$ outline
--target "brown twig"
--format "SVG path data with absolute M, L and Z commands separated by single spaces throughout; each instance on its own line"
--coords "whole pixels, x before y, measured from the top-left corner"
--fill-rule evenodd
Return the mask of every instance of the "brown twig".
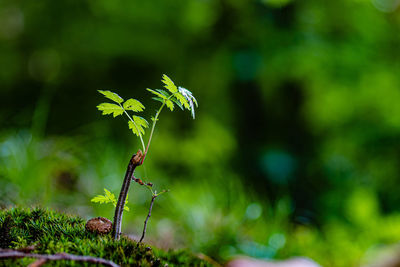
M 84 256 L 64 253 L 54 254 L 41 254 L 27 253 L 19 251 L 8 249 L 0 249 L 0 259 L 21 258 L 25 258 L 23 257 L 42 259 L 46 261 L 53 260 L 55 261 L 60 260 L 68 260 L 75 261 L 88 262 L 96 264 L 101 264 L 107 266 L 116 267 L 120 267 L 116 263 L 102 258 L 98 258 L 89 256 Z
M 49 260 L 45 259 L 41 258 L 43 259 L 38 259 L 34 262 L 28 265 L 28 267 L 39 267 L 44 265 L 44 264 Z
M 151 201 L 149 211 L 147 216 L 144 222 L 144 226 L 142 235 L 137 245 L 137 248 L 142 241 L 143 240 L 146 233 L 147 225 L 149 219 L 151 215 L 151 213 L 153 206 L 155 198 L 159 195 L 153 195 Z
M 143 154 L 140 149 L 136 154 L 134 154 L 129 162 L 124 179 L 121 189 L 117 204 L 115 210 L 113 226 L 112 235 L 114 240 L 118 240 L 121 234 L 122 217 L 125 203 L 129 189 L 130 183 L 133 176 L 134 178 L 134 172 L 136 167 L 141 165 L 143 161 Z

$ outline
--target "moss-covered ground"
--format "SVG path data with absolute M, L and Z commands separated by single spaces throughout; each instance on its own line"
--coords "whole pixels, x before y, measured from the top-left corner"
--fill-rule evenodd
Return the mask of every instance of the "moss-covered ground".
M 63 252 L 72 254 L 99 257 L 110 260 L 122 266 L 212 266 L 211 264 L 199 258 L 187 251 L 164 251 L 144 244 L 137 247 L 136 242 L 123 236 L 119 241 L 113 241 L 110 234 L 106 235 L 101 235 L 90 233 L 85 230 L 85 221 L 81 218 L 39 208 L 32 209 L 12 208 L 5 210 L 0 210 L 0 248 L 23 249 L 30 248 L 32 253 L 45 254 L 54 254 Z M 0 266 L 26 266 L 35 259 L 23 258 L 25 259 L 5 260 L 0 260 Z M 79 262 L 67 261 L 50 261 L 44 266 L 93 266 L 92 264 Z

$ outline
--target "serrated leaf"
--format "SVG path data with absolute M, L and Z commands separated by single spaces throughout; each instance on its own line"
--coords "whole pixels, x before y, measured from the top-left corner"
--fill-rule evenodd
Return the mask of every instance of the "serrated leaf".
M 152 97 L 152 99 L 158 101 L 162 103 L 164 102 L 164 100 L 158 97 Z
M 91 199 L 91 202 L 100 203 L 100 204 L 107 203 L 111 203 L 115 208 L 117 204 L 117 200 L 115 196 L 115 195 L 108 190 L 104 188 L 105 195 L 98 195 Z
M 164 87 L 169 91 L 174 94 L 174 93 L 178 92 L 178 89 L 174 83 L 167 75 L 163 74 L 162 78 L 162 82 L 166 85 Z
M 131 110 L 135 112 L 140 112 L 144 110 L 145 108 L 143 104 L 139 101 L 131 98 L 124 102 L 123 107 L 127 110 Z
M 177 94 L 177 96 L 179 99 L 178 95 L 179 95 L 183 96 L 186 100 L 188 104 L 189 105 L 184 107 L 191 111 L 193 119 L 195 118 L 194 104 L 196 104 L 196 106 L 198 106 L 197 101 L 194 97 L 190 91 L 185 88 L 181 87 L 179 87 L 178 90 L 179 90 L 179 94 Z
M 108 90 L 106 91 L 102 90 L 98 90 L 98 92 L 102 94 L 107 98 L 114 101 L 115 102 L 120 104 L 121 103 L 125 100 L 119 96 L 119 95 Z
M 147 90 L 155 95 L 160 98 L 164 100 L 165 99 L 167 99 L 167 97 L 160 93 L 154 90 L 147 88 Z
M 134 134 L 138 136 L 144 135 L 144 130 L 140 125 L 136 125 L 133 121 L 128 121 L 128 125 L 129 129 L 131 129 Z
M 133 116 L 133 121 L 134 119 L 135 124 L 139 125 L 145 128 L 147 128 L 149 124 L 148 124 L 147 120 L 146 120 L 143 118 L 139 116 Z
M 191 95 L 192 99 L 196 106 L 197 107 L 198 107 L 198 103 L 196 99 L 193 95 Z
M 114 204 L 116 206 L 117 201 L 115 195 L 106 189 L 104 187 L 104 190 L 106 198 L 108 198 L 110 202 Z
M 102 195 L 98 195 L 94 197 L 91 200 L 91 202 L 98 203 L 103 204 L 101 203 L 106 203 L 107 199 L 105 196 Z
M 118 105 L 110 103 L 102 103 L 97 106 L 98 110 L 102 111 L 102 115 L 114 114 L 113 115 L 113 117 L 119 116 L 119 115 L 123 114 L 124 111 L 122 107 Z
M 172 112 L 174 108 L 174 104 L 171 100 L 167 99 L 166 101 L 166 105 Z
M 130 210 L 128 206 L 127 207 L 128 201 L 129 194 L 128 196 L 128 193 L 124 204 L 124 210 L 129 211 Z
M 186 98 L 180 93 L 176 94 L 175 95 L 175 96 L 181 104 L 185 108 L 189 110 L 190 108 L 190 106 Z
M 160 89 L 155 89 L 155 91 L 156 91 L 168 98 L 169 96 L 170 98 L 170 95 L 167 91 Z
M 172 101 L 180 108 L 183 110 L 184 110 L 184 109 L 181 103 L 174 97 L 172 97 L 171 100 Z
M 136 136 L 144 135 L 145 131 L 143 129 L 148 127 L 148 123 L 144 118 L 137 116 L 133 116 L 133 121 L 129 121 L 128 124 L 129 127 L 133 132 Z

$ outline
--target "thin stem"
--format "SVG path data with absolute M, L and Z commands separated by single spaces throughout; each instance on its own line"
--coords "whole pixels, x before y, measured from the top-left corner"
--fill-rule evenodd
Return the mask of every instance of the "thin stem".
M 131 121 L 132 121 L 136 129 L 139 134 L 139 138 L 140 138 L 142 144 L 143 150 L 145 150 L 145 146 L 142 135 L 141 134 L 136 124 L 132 118 L 129 114 L 123 107 L 121 104 L 119 104 L 124 111 L 124 112 L 130 120 Z
M 64 253 L 54 254 L 41 254 L 27 253 L 10 249 L 0 249 L 0 259 L 15 258 L 22 258 L 27 257 L 32 258 L 43 259 L 47 261 L 52 260 L 56 261 L 59 260 L 66 260 L 86 262 L 97 264 L 101 264 L 107 266 L 116 267 L 120 267 L 116 263 L 102 258 L 98 258 L 89 256 L 84 256 Z
M 174 93 L 165 100 L 163 102 L 161 106 L 157 112 L 154 118 L 152 127 L 149 139 L 147 145 L 146 149 L 144 151 L 144 156 L 143 160 L 144 160 L 148 152 L 149 148 L 152 138 L 155 128 L 155 126 L 157 122 L 159 115 L 161 112 L 163 108 L 166 104 L 166 101 L 171 99 L 176 93 Z
M 137 245 L 137 248 L 142 241 L 143 240 L 146 233 L 147 228 L 147 224 L 149 219 L 151 215 L 151 212 L 153 207 L 154 201 L 157 196 L 158 195 L 153 195 L 151 201 L 149 211 L 145 221 L 144 224 L 143 232 L 141 237 Z
M 160 108 L 157 112 L 155 117 L 154 118 L 152 127 L 149 139 L 144 154 L 146 156 L 151 142 L 155 127 L 156 123 L 157 123 L 158 117 L 166 103 L 165 101 L 164 101 Z

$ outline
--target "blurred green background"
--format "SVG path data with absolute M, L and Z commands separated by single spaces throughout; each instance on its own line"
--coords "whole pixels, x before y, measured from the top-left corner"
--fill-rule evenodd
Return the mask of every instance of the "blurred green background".
M 117 91 L 124 98 L 136 97 L 146 105 L 145 117 L 149 119 L 158 106 L 144 88 L 161 88 L 161 74 L 166 73 L 178 84 L 192 91 L 200 104 L 194 121 L 186 111 L 162 112 L 146 164 L 137 170 L 137 176 L 152 181 L 157 189 L 172 190 L 156 200 L 146 240 L 163 248 L 187 247 L 223 262 L 235 255 L 246 255 L 262 259 L 279 259 L 294 256 L 307 256 L 324 266 L 357 266 L 369 261 L 380 250 L 400 241 L 400 103 L 400 12 L 397 0 L 352 0 L 320 1 L 262 0 L 256 1 L 218 0 L 111 1 L 107 0 L 63 1 L 0 1 L 0 206 L 7 207 L 13 205 L 42 206 L 81 215 L 85 218 L 100 216 L 113 217 L 113 206 L 91 204 L 90 199 L 107 188 L 117 195 L 130 157 L 141 145 L 127 127 L 125 119 L 102 116 L 95 106 L 105 100 L 96 90 L 101 89 Z M 129 198 L 131 212 L 124 213 L 123 232 L 140 235 L 151 196 L 144 188 L 133 184 Z

